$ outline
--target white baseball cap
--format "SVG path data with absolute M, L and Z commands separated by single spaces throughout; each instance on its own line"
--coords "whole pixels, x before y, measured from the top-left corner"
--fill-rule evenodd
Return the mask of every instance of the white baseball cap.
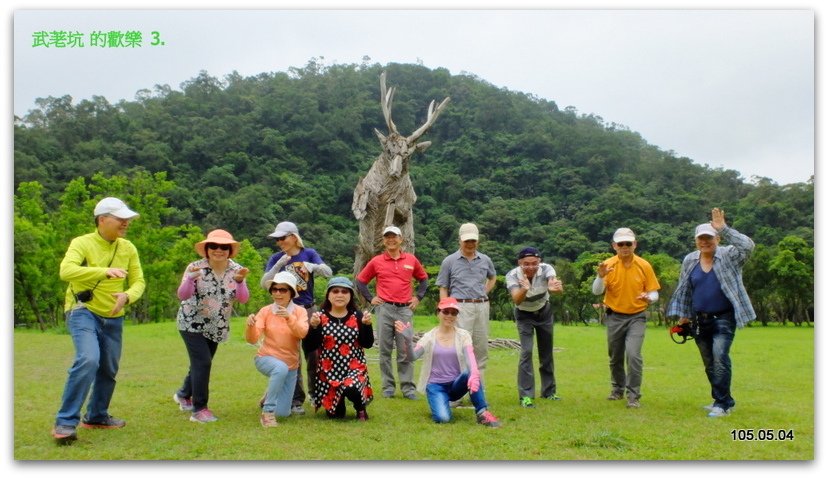
M 704 223 L 697 226 L 695 230 L 695 237 L 697 238 L 703 235 L 708 235 L 713 237 L 718 236 L 718 231 L 709 223 Z
M 393 233 L 399 236 L 402 236 L 401 231 L 398 227 L 391 225 L 393 226 L 389 226 L 385 227 L 382 234 L 383 236 L 388 233 Z
M 479 233 L 478 229 L 475 224 L 471 223 L 465 223 L 460 226 L 459 233 L 459 237 L 460 241 L 475 240 L 475 241 L 479 240 Z
M 97 203 L 94 210 L 94 216 L 109 215 L 122 219 L 130 219 L 139 216 L 138 213 L 128 208 L 126 204 L 120 199 L 113 197 L 106 197 Z
M 294 223 L 285 221 L 277 224 L 275 231 L 268 236 L 273 238 L 282 237 L 293 234 L 297 236 L 299 232 L 297 227 Z
M 632 242 L 636 241 L 635 235 L 631 229 L 627 228 L 620 228 L 615 231 L 613 238 L 613 242 L 617 243 L 620 242 L 628 241 Z

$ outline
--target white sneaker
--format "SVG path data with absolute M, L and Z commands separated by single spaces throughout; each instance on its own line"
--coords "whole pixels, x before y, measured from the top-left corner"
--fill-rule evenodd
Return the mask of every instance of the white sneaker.
M 304 415 L 305 413 L 305 409 L 300 405 L 293 405 L 291 409 L 291 414 L 294 415 Z
M 707 416 L 713 418 L 721 417 L 729 415 L 731 411 L 731 409 L 726 410 L 722 408 L 717 406 L 713 406 Z
M 709 412 L 716 406 L 714 401 L 713 403 L 703 406 L 703 409 L 708 411 Z M 728 409 L 728 413 L 732 412 L 733 408 L 735 408 L 735 405 L 734 405 Z

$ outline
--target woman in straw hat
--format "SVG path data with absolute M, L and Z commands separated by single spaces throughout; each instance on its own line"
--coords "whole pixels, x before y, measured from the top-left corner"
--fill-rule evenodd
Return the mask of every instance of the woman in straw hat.
M 228 231 L 217 229 L 210 232 L 205 239 L 195 244 L 195 250 L 203 258 L 189 264 L 185 270 L 178 293 L 181 303 L 177 316 L 178 329 L 184 341 L 189 357 L 190 367 L 181 387 L 172 397 L 181 410 L 191 412 L 190 421 L 206 423 L 218 420 L 208 407 L 210 372 L 213 358 L 217 350 L 218 344 L 228 339 L 234 299 L 245 304 L 249 297 L 249 291 L 245 279 L 249 270 L 231 259 L 237 255 L 240 245 Z

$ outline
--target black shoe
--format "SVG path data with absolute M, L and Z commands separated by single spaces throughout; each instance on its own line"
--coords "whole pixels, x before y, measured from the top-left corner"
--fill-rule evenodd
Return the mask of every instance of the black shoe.
M 122 428 L 127 424 L 124 420 L 116 418 L 110 415 L 104 419 L 99 421 L 88 421 L 85 417 L 81 422 L 81 426 L 88 429 L 105 429 Z
M 77 439 L 76 428 L 75 426 L 67 425 L 55 425 L 52 431 L 52 437 L 60 444 L 69 443 Z

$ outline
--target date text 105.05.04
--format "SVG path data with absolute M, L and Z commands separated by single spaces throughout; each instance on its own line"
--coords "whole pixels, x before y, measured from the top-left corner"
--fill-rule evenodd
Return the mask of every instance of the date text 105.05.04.
M 789 429 L 734 429 L 730 431 L 733 441 L 792 441 L 795 437 L 794 431 Z

